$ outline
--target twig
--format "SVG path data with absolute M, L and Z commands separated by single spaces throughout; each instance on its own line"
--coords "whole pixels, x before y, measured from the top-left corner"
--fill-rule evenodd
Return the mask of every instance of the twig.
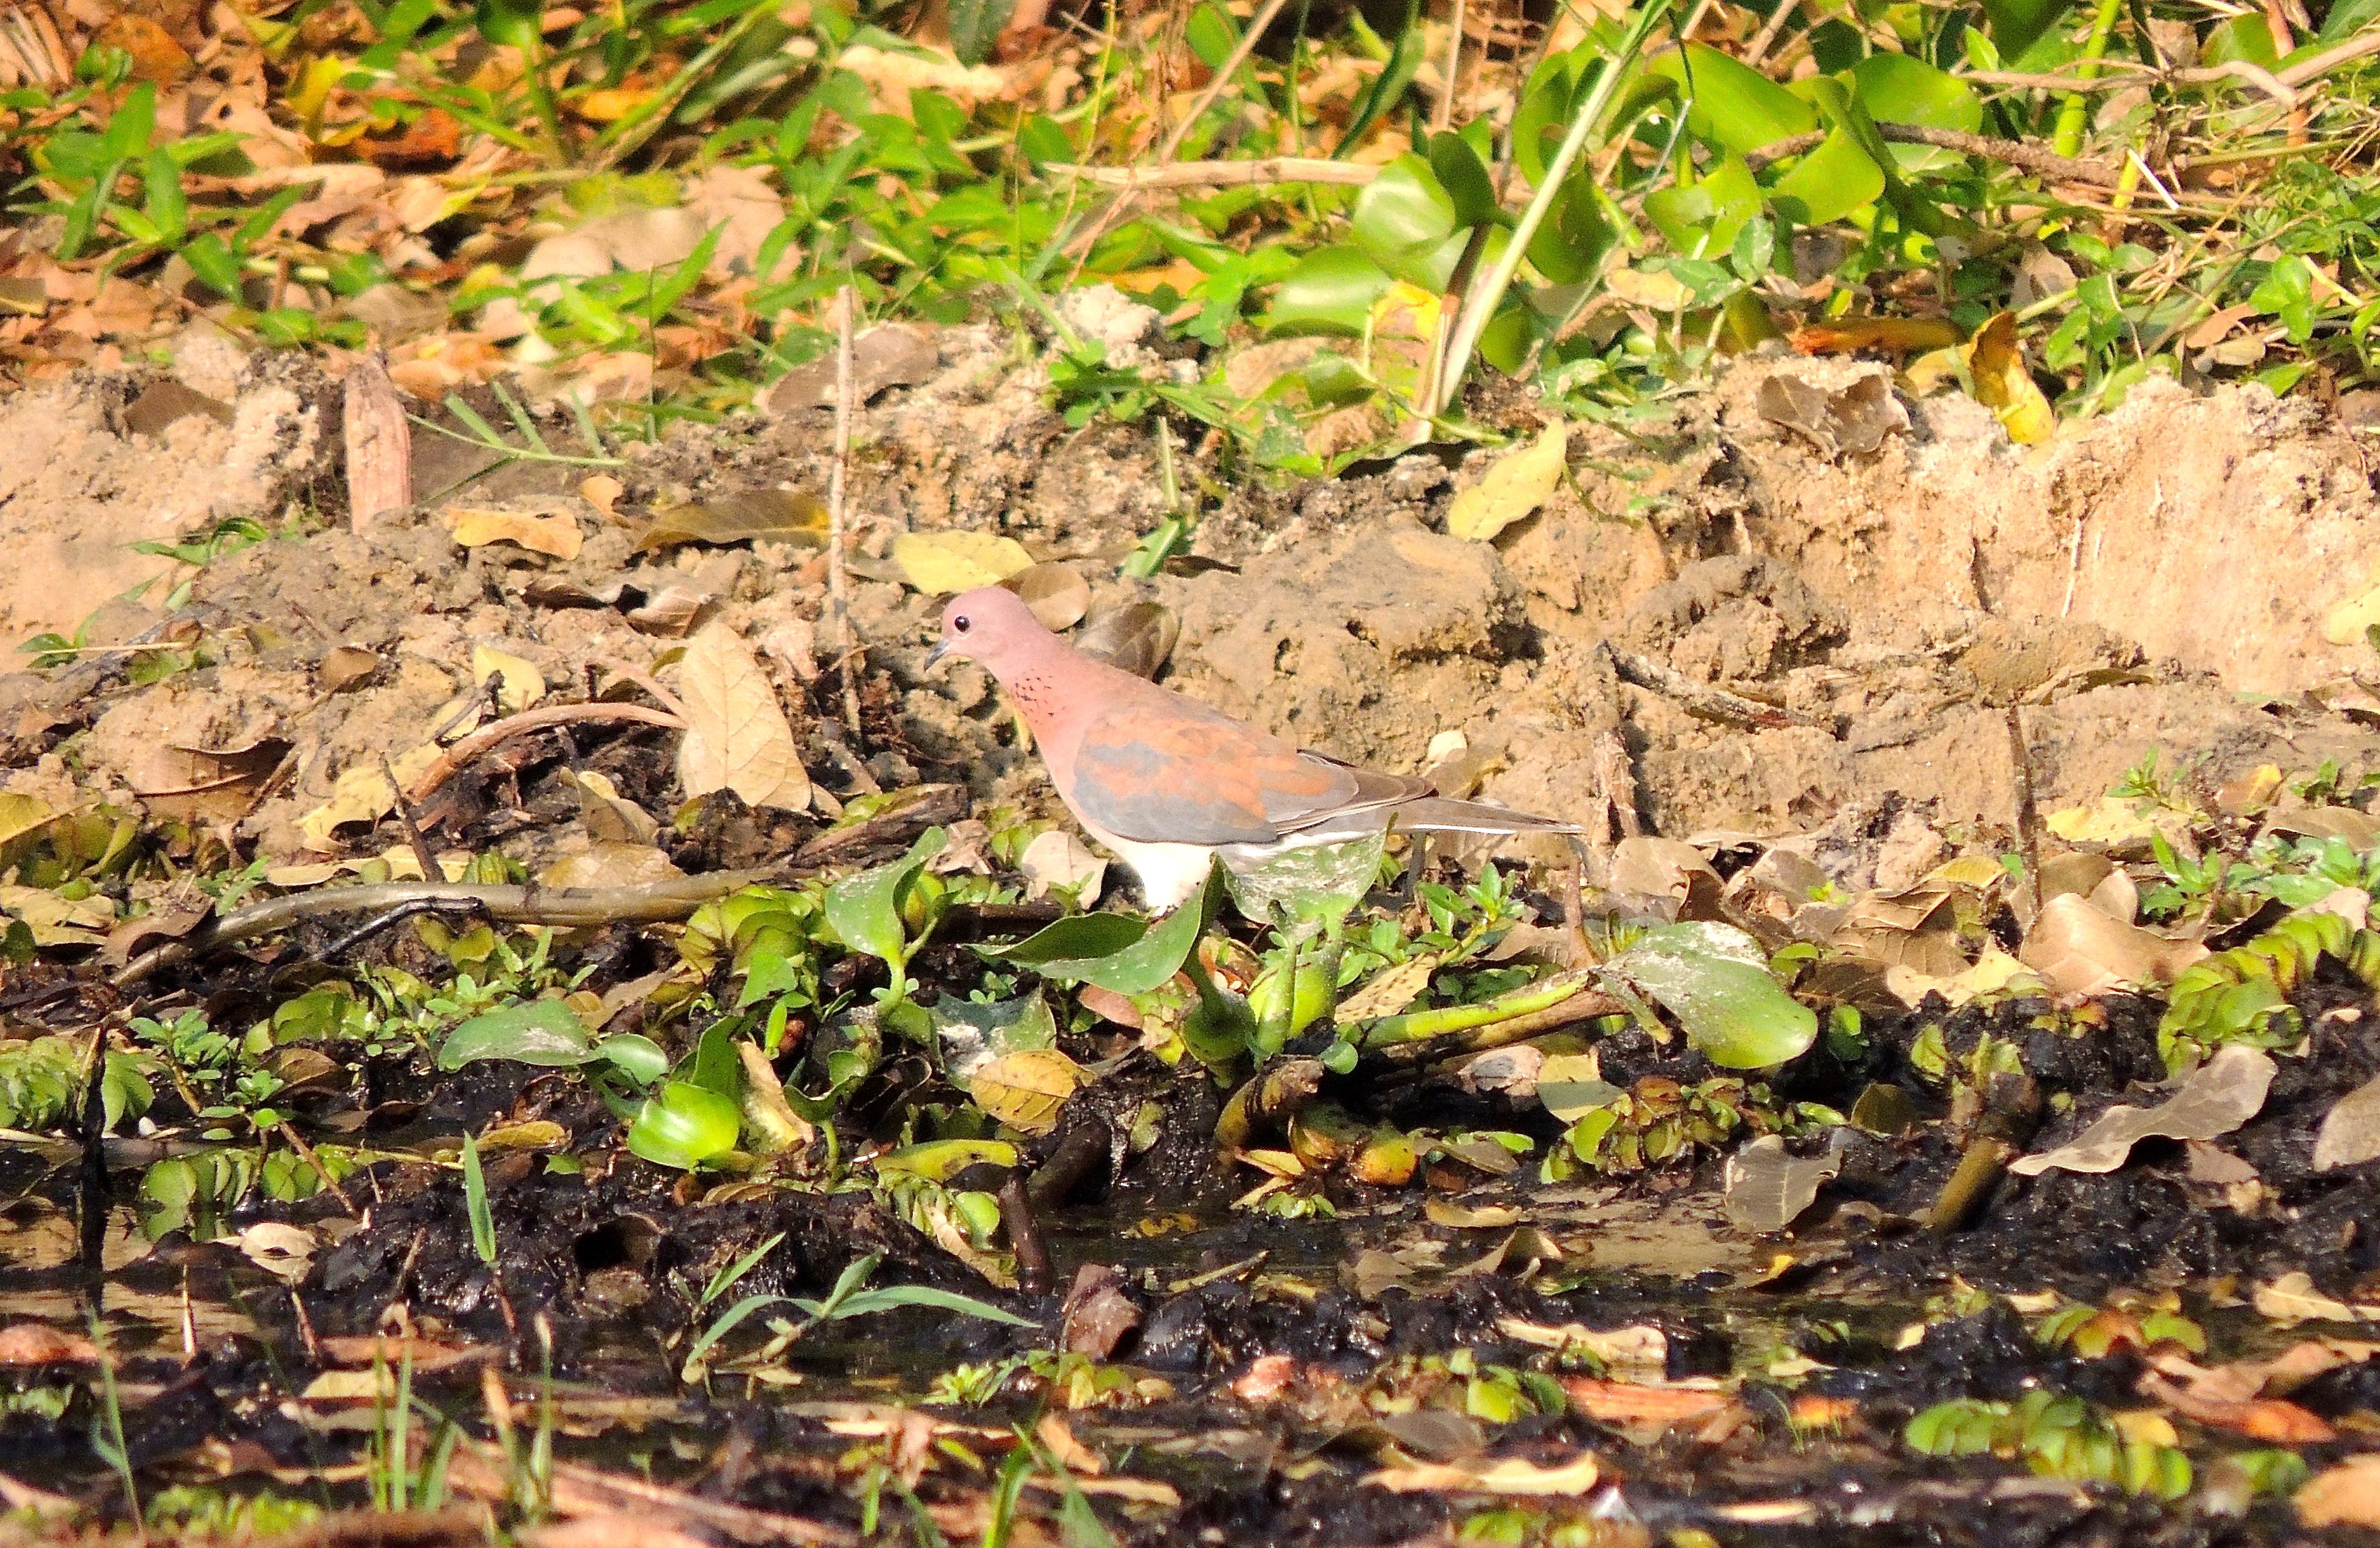
M 432 883 L 394 883 L 317 889 L 249 905 L 132 959 L 108 980 L 113 988 L 128 989 L 145 981 L 160 970 L 221 946 L 287 928 L 305 920 L 339 913 L 382 911 L 409 904 L 475 906 L 497 921 L 574 927 L 625 922 L 658 922 L 683 919 L 703 904 L 765 878 L 771 872 L 743 871 L 715 872 L 620 887 L 596 888 L 547 888 L 531 885 Z
M 1799 0 L 1780 0 L 1746 48 L 1741 61 L 1748 67 L 1757 67 L 1799 7 Z
M 846 283 L 837 294 L 836 412 L 829 503 L 828 575 L 835 648 L 847 663 L 857 648 L 850 616 L 845 560 L 847 481 L 854 411 L 854 289 Z M 838 668 L 845 723 L 856 740 L 860 735 L 859 701 L 848 665 Z
M 2275 78 L 2280 84 L 2292 88 L 2302 86 L 2348 63 L 2380 52 L 2380 27 L 2373 27 L 2324 52 L 2275 72 Z
M 1600 648 L 1609 652 L 1615 674 L 1623 681 L 1664 694 L 1696 717 L 1751 729 L 1778 729 L 1792 727 L 1832 729 L 1822 721 L 1797 712 L 1748 698 L 1694 680 L 1664 665 L 1606 644 Z
M 1285 156 L 1243 161 L 1217 160 L 1181 163 L 1157 167 L 1111 167 L 1052 163 L 1046 170 L 1068 174 L 1100 186 L 1142 190 L 1178 188 L 1224 188 L 1293 182 L 1364 187 L 1378 178 L 1381 167 L 1323 158 Z
M 380 352 L 367 352 L 350 368 L 345 385 L 342 417 L 350 530 L 361 534 L 381 516 L 414 504 L 410 463 L 410 424 Z
M 2032 919 L 2038 920 L 2042 905 L 2040 823 L 2028 739 L 2023 726 L 2021 706 L 2010 705 L 2006 712 L 2006 725 L 2010 750 L 2014 788 L 2016 826 L 2026 870 L 2026 890 Z M 2078 549 L 2080 530 L 2076 533 Z
M 1914 126 L 1877 123 L 1879 137 L 1888 142 L 1925 145 L 2004 163 L 2054 180 L 2112 186 L 2117 169 L 2100 160 L 2066 157 L 2035 146 L 1967 132 Z M 1826 132 L 1816 131 L 1779 140 L 1745 157 L 1755 170 L 1779 159 L 1810 152 L 1826 140 Z
M 323 1188 L 353 1216 L 360 1213 L 353 1200 L 337 1181 L 311 1147 L 288 1122 L 285 1120 L 276 1126 L 279 1134 L 320 1177 Z
M 1452 111 L 1457 91 L 1464 22 L 1465 0 L 1454 0 L 1452 19 L 1441 88 L 1433 116 L 1434 132 L 1443 133 L 1451 129 Z
M 617 722 L 649 725 L 670 729 L 684 729 L 684 721 L 663 710 L 632 704 L 571 703 L 529 710 L 487 725 L 450 747 L 416 780 L 407 796 L 419 805 L 463 769 L 502 743 L 526 732 L 571 724 Z
M 2288 79 L 2244 61 L 2227 61 L 2220 65 L 2177 70 L 2151 71 L 2132 61 L 2103 58 L 2101 67 L 2116 74 L 2086 77 L 2043 73 L 1978 70 L 1956 72 L 1956 79 L 1980 84 L 2064 92 L 2090 92 L 2123 90 L 2142 83 L 2144 75 L 2150 83 L 2208 84 L 2226 79 L 2242 79 L 2286 106 L 2295 106 L 2296 93 Z
M 610 670 L 619 679 L 632 684 L 643 689 L 669 713 L 684 719 L 686 713 L 683 702 L 649 673 L 615 657 L 602 656 L 595 659 L 593 664 Z
M 397 779 L 393 764 L 384 752 L 381 762 L 393 792 L 395 809 L 402 829 L 425 881 L 443 880 L 443 870 L 430 847 L 417 818 L 414 803 L 408 800 Z
M 1003 1225 L 1017 1262 L 1020 1287 L 1032 1294 L 1047 1290 L 1050 1281 L 1051 1264 L 1047 1246 L 1038 1226 L 1025 1178 L 1020 1173 L 1012 1172 L 997 1194 Z

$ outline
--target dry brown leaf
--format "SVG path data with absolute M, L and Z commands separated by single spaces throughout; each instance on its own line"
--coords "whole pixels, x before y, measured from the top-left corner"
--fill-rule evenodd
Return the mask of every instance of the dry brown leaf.
M 639 885 L 682 876 L 682 872 L 667 854 L 649 844 L 625 842 L 595 842 L 585 848 L 562 855 L 538 873 L 540 885 L 560 888 L 606 888 Z
M 1561 1383 L 1579 1413 L 1608 1424 L 1663 1426 L 1706 1421 L 1733 1405 L 1733 1398 L 1724 1391 L 1710 1388 L 1642 1384 L 1574 1376 L 1562 1378 Z
M 1396 1493 L 1433 1492 L 1481 1493 L 1536 1497 L 1581 1495 L 1595 1487 L 1601 1474 L 1594 1454 L 1583 1452 L 1569 1462 L 1543 1468 L 1520 1457 L 1464 1465 L 1419 1463 L 1384 1469 L 1362 1478 L 1361 1483 Z
M 1054 632 L 1062 632 L 1080 622 L 1088 611 L 1091 593 L 1087 581 L 1075 567 L 1063 563 L 1047 562 L 1037 564 L 1009 578 L 1004 583 L 1025 602 L 1043 627 Z
M 2110 917 L 2081 896 L 2062 894 L 2045 900 L 2039 916 L 2018 954 L 2019 960 L 2038 973 L 2055 993 L 2093 995 L 2124 985 L 2169 982 L 2180 970 L 2207 955 L 2203 943 L 2169 941 L 2155 932 Z
M 99 1352 L 88 1339 L 37 1323 L 20 1323 L 0 1329 L 0 1367 L 19 1367 L 85 1363 L 96 1360 Z
M 2380 1078 L 2374 1079 L 2342 1097 L 2325 1115 L 2317 1135 L 2312 1162 L 2316 1171 L 2362 1164 L 2380 1156 Z
M 1039 900 L 1056 888 L 1073 896 L 1077 906 L 1087 908 L 1097 902 L 1102 889 L 1106 864 L 1084 844 L 1063 829 L 1053 829 L 1037 836 L 1019 858 L 1018 868 L 1026 880 L 1026 900 Z
M 2302 1407 L 2280 1398 L 2224 1399 L 2173 1383 L 2151 1371 L 2141 1379 L 2139 1391 L 2198 1423 L 2269 1443 L 2289 1445 L 2321 1444 L 2336 1439 L 2336 1432 L 2326 1422 Z
M 2292 1500 L 2301 1523 L 2310 1528 L 2347 1525 L 2380 1529 L 2380 1454 L 2365 1454 L 2349 1459 L 2315 1476 L 2298 1491 Z
M 320 1243 L 312 1232 L 300 1227 L 274 1222 L 257 1222 L 240 1232 L 236 1241 L 240 1251 L 251 1261 L 285 1282 L 295 1284 L 305 1278 Z
M 536 665 L 523 657 L 482 645 L 473 646 L 469 673 L 474 683 L 485 684 L 493 676 L 497 684 L 493 697 L 496 709 L 503 714 L 516 714 L 536 703 L 547 690 L 544 676 Z
M 584 541 L 577 521 L 568 515 L 456 506 L 449 506 L 443 517 L 457 544 L 468 548 L 503 542 L 567 562 L 577 557 Z
M 758 488 L 720 494 L 701 502 L 679 505 L 659 512 L 639 537 L 637 547 L 641 552 L 690 543 L 722 545 L 764 539 L 814 546 L 823 544 L 829 522 L 827 506 L 812 493 L 770 488 Z
M 2069 1144 L 2010 1163 L 2010 1173 L 2032 1176 L 2052 1168 L 2089 1174 L 2112 1172 L 2122 1166 L 2138 1140 L 2154 1137 L 2185 1140 L 2212 1140 L 2234 1131 L 2260 1111 L 2277 1070 L 2271 1055 L 2261 1050 L 2236 1043 L 2224 1045 L 2206 1065 L 2191 1076 L 2177 1093 L 2153 1109 L 2122 1104 L 2110 1107 Z
M 2252 1295 L 2255 1310 L 2264 1317 L 2289 1325 L 2306 1321 L 2326 1321 L 2345 1323 L 2380 1322 L 2380 1306 L 2349 1305 L 2314 1289 L 2311 1276 L 2303 1271 L 2289 1271 L 2270 1283 L 2256 1285 Z
M 771 806 L 796 811 L 809 804 L 810 784 L 774 689 L 751 652 L 725 622 L 713 622 L 691 639 L 680 664 L 679 690 L 687 723 L 677 760 L 683 789 L 691 799 L 719 789 L 731 790 L 751 807 Z

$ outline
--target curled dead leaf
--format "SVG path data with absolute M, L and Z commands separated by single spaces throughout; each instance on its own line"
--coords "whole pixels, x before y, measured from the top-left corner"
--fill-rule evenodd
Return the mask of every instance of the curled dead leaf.
M 2233 1132 L 2260 1111 L 2276 1072 L 2275 1061 L 2265 1051 L 2232 1042 L 2224 1046 L 2168 1101 L 2152 1109 L 2119 1104 L 2107 1110 L 2070 1144 L 2012 1162 L 2008 1170 L 2019 1176 L 2035 1176 L 2052 1168 L 2089 1174 L 2112 1172 L 2124 1164 L 2133 1146 L 2143 1139 L 2211 1140 Z
M 1179 616 L 1161 603 L 1136 602 L 1103 610 L 1088 619 L 1074 640 L 1076 648 L 1087 655 L 1145 678 L 1153 678 L 1170 658 L 1180 631 Z

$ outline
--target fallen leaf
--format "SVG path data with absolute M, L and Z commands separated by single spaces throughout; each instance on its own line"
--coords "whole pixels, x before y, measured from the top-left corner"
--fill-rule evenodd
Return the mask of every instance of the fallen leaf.
M 929 595 L 948 595 L 998 583 L 1032 567 L 1034 560 L 1021 543 L 1006 536 L 959 530 L 904 534 L 893 541 L 889 558 L 910 586 Z
M 71 900 L 52 890 L 15 884 L 0 884 L 0 912 L 23 921 L 37 945 L 103 945 L 116 919 L 116 902 L 103 893 Z
M 1534 513 L 1559 487 L 1567 467 L 1568 425 L 1558 417 L 1526 447 L 1506 454 L 1490 467 L 1479 483 L 1454 495 L 1446 518 L 1449 535 L 1470 541 L 1489 541 L 1510 525 Z
M 398 789 L 386 770 L 369 762 L 346 769 L 335 781 L 331 799 L 303 815 L 297 825 L 308 849 L 325 853 L 339 847 L 334 832 L 344 825 L 375 823 L 395 809 Z
M 674 506 L 657 513 L 638 540 L 637 549 L 645 552 L 687 543 L 722 545 L 763 539 L 822 547 L 828 529 L 830 516 L 825 503 L 809 493 L 763 487 L 718 495 L 701 502 Z
M 2380 1078 L 2374 1078 L 2339 1100 L 2325 1116 L 2317 1134 L 2312 1164 L 2316 1171 L 2358 1164 L 2380 1157 Z
M 1914 354 L 1956 346 L 1960 341 L 1955 326 L 1942 319 L 1880 317 L 1850 319 L 1799 327 L 1787 336 L 1790 347 L 1798 354 L 1856 353 L 1875 349 L 1904 354 Z
M 1361 1479 L 1363 1484 L 1397 1493 L 1430 1492 L 1483 1493 L 1537 1497 L 1583 1494 L 1594 1487 L 1601 1475 L 1594 1454 L 1583 1452 L 1569 1462 L 1542 1468 L 1523 1458 L 1506 1458 L 1484 1465 L 1420 1463 L 1380 1469 Z
M 2074 843 L 2093 843 L 2111 846 L 2147 845 L 2154 835 L 2164 835 L 2170 843 L 2179 836 L 2186 840 L 2191 818 L 2172 809 L 2129 798 L 2103 797 L 2098 801 L 2050 812 L 2044 820 L 2045 826 L 2055 835 Z
M 1043 1135 L 1055 1131 L 1060 1108 L 1084 1080 L 1084 1071 L 1072 1058 L 1054 1049 L 1044 1048 L 1001 1054 L 977 1067 L 967 1079 L 969 1094 L 979 1107 L 998 1121 L 1031 1135 Z
M 1091 594 L 1088 583 L 1075 567 L 1062 563 L 1038 563 L 1008 578 L 1004 584 L 1023 599 L 1043 627 L 1056 633 L 1071 628 L 1087 614 Z
M 2062 993 L 2096 994 L 2120 986 L 2170 982 L 2181 969 L 2208 955 L 2203 943 L 2174 942 L 2143 928 L 2110 917 L 2082 896 L 2069 893 L 2048 897 L 2017 955 L 2019 961 L 2038 973 L 2052 991 Z
M 1659 1381 L 1668 1367 L 1670 1346 L 1666 1332 L 1650 1324 L 1631 1324 L 1610 1330 L 1592 1330 L 1578 1323 L 1548 1325 L 1531 1323 L 1519 1317 L 1500 1318 L 1497 1330 L 1507 1337 L 1536 1347 L 1591 1355 L 1612 1376 L 1638 1376 L 1649 1381 Z
M 929 380 L 940 365 L 936 340 L 921 326 L 880 323 L 860 332 L 854 340 L 852 369 L 855 406 L 863 405 L 884 389 L 897 385 L 912 385 Z M 768 393 L 767 408 L 775 414 L 789 414 L 835 406 L 838 365 L 831 354 L 788 372 Z
M 1042 898 L 1057 888 L 1072 896 L 1078 907 L 1087 908 L 1098 901 L 1103 884 L 1106 863 L 1069 832 L 1054 829 L 1036 836 L 1019 859 L 1018 868 L 1027 881 L 1026 896 L 1028 901 Z
M 536 703 L 547 690 L 544 679 L 537 666 L 523 657 L 482 645 L 474 645 L 471 656 L 471 677 L 475 683 L 486 684 L 492 676 L 498 680 L 493 699 L 498 712 L 504 714 L 516 714 Z
M 2260 1112 L 2277 1069 L 2271 1055 L 2261 1050 L 2236 1043 L 2223 1045 L 2207 1064 L 2192 1075 L 2176 1095 L 2153 1109 L 2119 1104 L 2107 1110 L 2070 1143 L 2012 1162 L 2008 1170 L 2020 1176 L 2035 1176 L 2053 1167 L 2085 1174 L 2111 1173 L 2124 1164 L 2134 1144 L 2143 1139 L 2212 1140 L 2234 1131 Z
M 680 746 L 678 763 L 682 787 L 689 799 L 721 789 L 730 789 L 751 807 L 772 806 L 798 811 L 809 803 L 810 785 L 776 693 L 758 662 L 732 628 L 718 620 L 692 637 L 681 660 L 679 689 L 688 724 Z
M 85 1363 L 97 1360 L 98 1350 L 88 1339 L 37 1323 L 20 1323 L 0 1329 L 0 1367 L 19 1367 Z
M 679 877 L 684 874 L 666 853 L 646 843 L 621 842 L 596 842 L 582 849 L 563 854 L 537 874 L 539 885 L 558 888 L 607 888 L 642 885 Z
M 450 506 L 443 517 L 457 544 L 468 548 L 503 542 L 565 561 L 577 557 L 584 542 L 577 521 L 566 514 L 537 514 L 524 511 Z
M 1994 315 L 1961 349 L 1977 400 L 1992 410 L 2015 444 L 2025 446 L 2047 441 L 2056 432 L 2056 413 L 2025 367 L 2014 313 L 2004 311 Z
M 1888 377 L 1880 372 L 1862 376 L 1847 386 L 1833 391 L 1790 374 L 1779 373 L 1762 382 L 1756 404 L 1762 418 L 1801 434 L 1823 456 L 1832 459 L 1846 454 L 1868 456 L 1880 449 L 1888 435 L 1909 429 L 1908 414 L 1893 393 Z
M 2368 1454 L 2352 1457 L 2320 1473 L 2299 1489 L 2292 1501 L 2301 1522 L 2309 1528 L 2346 1525 L 2380 1529 L 2380 1454 Z
M 1779 1135 L 1763 1135 L 1728 1157 L 1723 1171 L 1723 1207 L 1730 1219 L 1744 1229 L 1761 1233 L 1782 1231 L 1814 1202 L 1821 1185 L 1840 1174 L 1843 1162 L 1843 1147 L 1838 1143 L 1818 1157 L 1791 1156 Z
M 361 647 L 340 645 L 327 652 L 318 668 L 318 680 L 324 693 L 340 693 L 363 686 L 380 672 L 384 663 L 377 652 Z
M 240 1251 L 251 1261 L 285 1282 L 295 1284 L 305 1278 L 320 1243 L 311 1232 L 300 1227 L 274 1222 L 258 1222 L 240 1232 L 236 1241 Z
M 610 520 L 621 519 L 615 508 L 616 503 L 625 492 L 625 487 L 621 481 L 607 474 L 590 475 L 578 484 L 578 494 L 598 514 Z
M 1104 610 L 1088 619 L 1073 640 L 1077 651 L 1143 678 L 1152 678 L 1167 664 L 1179 635 L 1180 621 L 1172 610 L 1159 603 L 1136 602 Z
M 2201 1424 L 2269 1443 L 2290 1445 L 2322 1444 L 2336 1439 L 2336 1431 L 2322 1419 L 2299 1405 L 2278 1398 L 2222 1399 L 2196 1392 L 2151 1371 L 2142 1376 L 2140 1391 Z
M 1609 1424 L 1664 1427 L 1709 1420 L 1734 1404 L 1732 1397 L 1724 1391 L 1707 1387 L 1656 1385 L 1572 1376 L 1560 1379 L 1574 1408 L 1585 1416 Z
M 2268 1319 L 2289 1326 L 2303 1321 L 2325 1321 L 2344 1323 L 2380 1322 L 2380 1306 L 2350 1305 L 2314 1290 L 2310 1274 L 2302 1271 L 2289 1271 L 2269 1284 L 2258 1284 L 2252 1294 L 2255 1311 Z
M 1436 954 L 1424 953 L 1374 975 L 1340 1001 L 1332 1015 L 1340 1024 L 1347 1026 L 1403 1012 L 1426 989 L 1439 963 Z
M 2380 622 L 2380 584 L 2374 584 L 2336 603 L 2325 613 L 2323 628 L 2325 640 L 2333 645 L 2349 646 L 2362 644 L 2369 628 Z

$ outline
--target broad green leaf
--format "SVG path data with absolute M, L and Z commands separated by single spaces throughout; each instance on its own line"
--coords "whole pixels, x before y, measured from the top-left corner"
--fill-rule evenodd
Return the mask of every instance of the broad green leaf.
M 1352 233 L 1358 249 L 1385 273 L 1435 290 L 1442 288 L 1453 260 L 1440 263 L 1439 255 L 1457 228 L 1454 201 L 1422 157 L 1408 153 L 1389 164 L 1359 194 L 1350 218 Z
M 1801 226 L 1829 224 L 1875 201 L 1885 190 L 1884 174 L 1848 128 L 1837 128 L 1819 147 L 1808 154 L 1771 189 L 1771 200 L 1781 213 Z
M 451 1071 L 473 1062 L 488 1059 L 506 1059 L 540 1067 L 567 1067 L 584 1065 L 598 1056 L 585 1027 L 572 1009 L 559 1000 L 540 1000 L 518 1004 L 468 1019 L 453 1030 L 440 1048 L 439 1067 Z
M 943 829 L 936 826 L 922 834 L 903 859 L 849 877 L 828 888 L 823 909 L 829 925 L 845 946 L 874 956 L 898 970 L 906 962 L 907 942 L 899 907 L 901 893 L 932 856 L 943 849 L 948 838 Z
M 1037 992 L 1009 1000 L 982 1004 L 943 996 L 928 1009 L 942 1050 L 944 1068 L 953 1079 L 964 1081 L 983 1063 L 1010 1054 L 1052 1048 L 1056 1041 L 1056 1021 L 1042 993 Z M 1082 918 L 1115 918 L 1094 915 Z
M 1333 245 L 1307 254 L 1274 289 L 1262 323 L 1268 332 L 1334 333 L 1358 336 L 1363 333 L 1374 304 L 1392 282 L 1389 274 L 1353 245 Z
M 146 153 L 150 149 L 154 128 L 156 94 L 155 83 L 144 81 L 131 89 L 107 123 L 102 136 L 100 152 L 109 162 L 123 162 Z
M 1761 213 L 1761 192 L 1743 159 L 1727 154 L 1700 180 L 1658 189 L 1646 197 L 1644 210 L 1675 251 L 1689 257 L 1712 257 L 1730 251 L 1740 231 Z
M 593 1048 L 595 1056 L 609 1063 L 636 1085 L 642 1087 L 661 1079 L 668 1070 L 668 1057 L 665 1052 L 650 1039 L 639 1034 L 626 1033 L 606 1038 Z
M 682 1081 L 672 1081 L 644 1104 L 626 1132 L 626 1142 L 633 1154 L 657 1164 L 690 1170 L 734 1149 L 740 1131 L 740 1107 L 733 1098 Z
M 2201 47 L 2201 62 L 2211 67 L 2236 60 L 2272 69 L 2279 63 L 2268 23 L 2260 11 L 2248 11 L 2224 19 L 2210 30 Z
M 1585 280 L 1601 269 L 1605 259 L 1621 239 L 1623 225 L 1590 174 L 1582 171 L 1564 184 L 1548 218 L 1540 224 L 1528 247 L 1528 261 L 1554 285 L 1573 285 Z
M 1876 121 L 1973 132 L 1981 128 L 1982 104 L 1969 85 L 1944 71 L 1904 54 L 1881 53 L 1868 55 L 1852 67 L 1851 88 L 1856 99 Z
M 953 47 L 961 62 L 971 67 L 980 64 L 990 55 L 991 49 L 1014 10 L 1014 0 L 952 0 L 948 15 Z
M 476 11 L 476 22 L 480 35 L 489 42 L 530 52 L 539 47 L 543 7 L 537 0 L 481 0 Z
M 1768 971 L 1765 955 L 1750 935 L 1731 926 L 1713 923 L 1684 923 L 1658 927 L 1606 963 L 1607 969 L 1660 1005 L 1678 1018 L 1692 1044 L 1716 1064 L 1726 1068 L 1751 1069 L 1770 1067 L 1800 1055 L 1815 1039 L 1818 1024 L 1815 1013 L 1791 997 Z
M 1170 981 L 1191 954 L 1218 901 L 1219 886 L 1212 872 L 1203 892 L 1149 927 L 1114 915 L 1086 915 L 1061 920 L 1014 947 L 988 953 L 1029 967 L 1045 978 L 1060 981 L 1087 982 L 1126 995 L 1149 993 Z M 1121 920 L 1121 924 L 1086 928 L 1088 920 Z M 1082 947 L 1107 944 L 1105 951 L 1083 952 Z M 1125 940 L 1125 928 L 1138 932 Z
M 1999 57 L 2013 64 L 2036 40 L 2048 30 L 2068 9 L 2071 0 L 1982 0 L 1989 38 Z
M 1427 147 L 1429 166 L 1438 182 L 1451 201 L 1455 227 L 1465 228 L 1494 219 L 1498 207 L 1492 178 L 1481 155 L 1461 133 L 1444 132 L 1431 136 Z
M 1687 124 L 1694 136 L 1742 154 L 1816 128 L 1816 117 L 1809 104 L 1754 69 L 1706 44 L 1689 43 L 1682 55 L 1668 53 L 1647 67 L 1648 72 L 1667 76 L 1677 82 L 1691 100 Z
M 1379 834 L 1338 844 L 1293 848 L 1262 864 L 1226 873 L 1226 883 L 1238 909 L 1250 920 L 1269 920 L 1279 915 L 1300 920 L 1336 923 L 1360 903 L 1378 878 L 1386 841 L 1385 827 Z
M 1192 10 L 1184 25 L 1184 41 L 1208 71 L 1220 70 L 1236 48 L 1239 39 L 1239 30 L 1233 18 L 1218 5 L 1202 3 Z

